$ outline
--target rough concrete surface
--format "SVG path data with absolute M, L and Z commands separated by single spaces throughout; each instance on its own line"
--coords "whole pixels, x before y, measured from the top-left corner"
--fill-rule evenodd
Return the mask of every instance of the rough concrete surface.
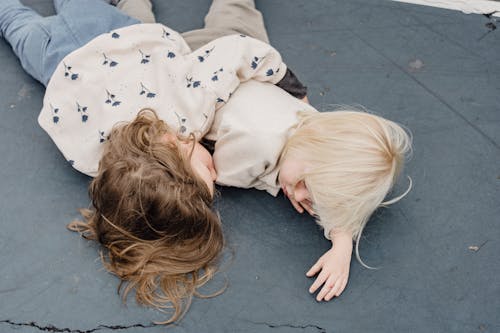
M 380 0 L 257 0 L 257 6 L 264 14 L 272 44 L 281 51 L 286 62 L 308 86 L 310 103 L 323 111 L 335 104 L 358 104 L 407 126 L 413 134 L 414 152 L 403 173 L 413 178 L 414 188 L 407 197 L 390 208 L 377 210 L 366 228 L 360 248 L 362 258 L 378 270 L 365 269 L 353 259 L 348 287 L 339 299 L 320 304 L 306 291 L 313 281 L 305 277 L 305 272 L 330 245 L 310 217 L 298 215 L 283 196 L 274 198 L 261 191 L 221 188 L 217 201 L 229 245 L 223 270 L 204 290 L 209 293 L 229 281 L 229 287 L 222 295 L 212 299 L 195 299 L 185 318 L 174 326 L 156 326 L 151 323 L 165 317 L 157 311 L 137 306 L 132 298 L 123 306 L 117 293 L 118 279 L 104 271 L 98 257 L 99 247 L 66 230 L 65 225 L 78 216 L 77 209 L 88 205 L 87 178 L 71 168 L 36 121 L 45 89 L 24 73 L 8 44 L 0 40 L 0 186 L 0 332 L 313 332 L 500 332 L 500 324 L 500 78 L 500 30 L 491 28 L 500 24 L 491 17 Z M 154 0 L 158 20 L 180 32 L 201 27 L 210 0 Z M 54 13 L 51 0 L 24 1 L 46 15 Z M 407 184 L 402 180 L 393 193 L 401 193 Z

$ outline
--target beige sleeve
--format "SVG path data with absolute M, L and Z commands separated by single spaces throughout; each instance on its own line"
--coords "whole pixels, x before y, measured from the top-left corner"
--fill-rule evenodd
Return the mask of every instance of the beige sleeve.
M 117 3 L 116 7 L 129 16 L 137 19 L 143 23 L 156 23 L 155 17 L 152 8 L 152 4 L 150 0 L 122 0 Z
M 205 25 L 203 28 L 182 33 L 182 35 L 190 47 L 194 50 L 215 39 L 234 34 L 243 34 L 260 40 L 269 44 L 269 40 L 261 12 L 255 8 L 255 4 L 254 0 L 213 0 L 205 19 Z

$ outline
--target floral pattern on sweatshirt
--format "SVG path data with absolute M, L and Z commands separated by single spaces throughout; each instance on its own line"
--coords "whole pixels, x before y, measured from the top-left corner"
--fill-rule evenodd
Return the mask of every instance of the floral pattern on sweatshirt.
M 240 35 L 222 37 L 192 52 L 178 33 L 160 24 L 136 24 L 101 35 L 64 58 L 55 71 L 47 87 L 43 106 L 38 119 L 40 124 L 51 137 L 66 158 L 78 170 L 91 176 L 96 174 L 104 143 L 113 126 L 118 123 L 132 121 L 140 110 L 146 108 L 153 109 L 159 117 L 180 134 L 187 136 L 192 133 L 201 136 L 208 132 L 217 108 L 225 104 L 240 83 L 251 79 L 277 83 L 287 70 L 278 52 L 266 43 Z

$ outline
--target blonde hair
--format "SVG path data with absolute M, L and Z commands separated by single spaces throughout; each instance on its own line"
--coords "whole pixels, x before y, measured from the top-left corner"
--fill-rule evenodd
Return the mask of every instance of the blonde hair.
M 304 181 L 311 195 L 314 209 L 318 216 L 318 222 L 325 230 L 325 236 L 329 237 L 329 232 L 333 229 L 351 232 L 356 242 L 356 255 L 360 263 L 366 267 L 359 257 L 359 239 L 369 218 L 378 207 L 396 202 L 409 192 L 387 202 L 383 201 L 395 182 L 403 166 L 405 157 L 411 148 L 411 138 L 401 126 L 394 122 L 366 112 L 345 108 L 334 112 L 304 112 L 300 114 L 300 121 L 295 131 L 288 140 L 280 158 L 281 162 L 290 157 L 306 161 L 308 167 L 303 175 L 299 175 L 297 181 Z
M 132 122 L 119 125 L 113 129 L 105 146 L 98 173 L 88 189 L 94 210 L 81 210 L 86 222 L 74 221 L 68 225 L 68 229 L 80 232 L 85 238 L 98 241 L 107 251 L 101 257 L 104 267 L 121 279 L 119 293 L 124 285 L 122 297 L 125 302 L 129 292 L 135 289 L 135 298 L 138 303 L 162 310 L 172 307 L 174 311 L 170 318 L 160 324 L 166 324 L 180 319 L 187 310 L 193 295 L 200 296 L 196 290 L 213 277 L 217 269 L 217 261 L 224 245 L 222 229 L 219 217 L 211 208 L 213 199 L 206 184 L 191 169 L 188 156 L 182 154 L 176 142 L 165 141 L 164 134 L 177 135 L 151 110 L 142 110 Z

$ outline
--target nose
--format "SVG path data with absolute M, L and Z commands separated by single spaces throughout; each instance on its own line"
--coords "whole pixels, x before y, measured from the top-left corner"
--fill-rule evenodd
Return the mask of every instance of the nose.
M 215 181 L 217 178 L 217 174 L 215 169 L 212 163 L 211 166 L 209 168 L 212 180 Z
M 310 199 L 310 195 L 308 190 L 304 183 L 302 182 L 301 182 L 297 184 L 294 190 L 294 199 L 298 202 L 299 202 Z

